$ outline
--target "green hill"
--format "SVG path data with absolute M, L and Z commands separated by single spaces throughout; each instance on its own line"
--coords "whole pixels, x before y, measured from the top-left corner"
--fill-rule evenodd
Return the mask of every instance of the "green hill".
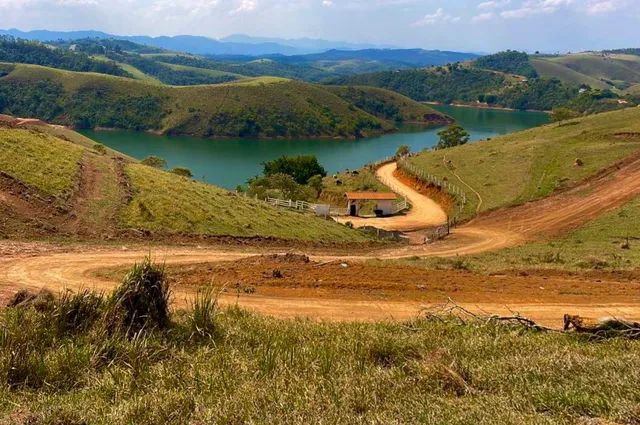
M 344 226 L 308 215 L 272 207 L 262 202 L 246 198 L 216 187 L 143 165 L 97 146 L 86 147 L 86 138 L 73 136 L 68 130 L 62 135 L 58 129 L 40 126 L 26 129 L 6 126 L 0 128 L 0 237 L 68 236 L 85 238 L 126 237 L 148 232 L 157 237 L 177 235 L 181 237 L 213 237 L 268 238 L 311 241 L 318 243 L 353 243 L 370 241 L 369 236 Z M 80 144 L 64 140 L 60 137 L 79 140 Z
M 451 123 L 451 119 L 437 112 L 432 108 L 393 91 L 373 87 L 361 86 L 326 86 L 328 90 L 361 109 L 383 120 L 398 122 L 415 123 L 425 123 L 433 125 L 445 125 Z
M 409 160 L 415 166 L 441 178 L 459 184 L 461 179 L 474 189 L 467 189 L 469 202 L 465 213 L 467 217 L 473 216 L 479 208 L 480 212 L 525 202 L 547 196 L 556 190 L 569 186 L 640 150 L 639 137 L 623 137 L 619 134 L 640 134 L 640 108 L 630 108 L 624 110 L 593 115 L 570 121 L 548 125 L 480 142 L 449 149 L 423 152 Z M 580 159 L 584 165 L 576 167 L 575 160 Z
M 508 51 L 482 57 L 471 62 L 423 69 L 389 71 L 342 77 L 334 80 L 332 84 L 374 86 L 398 92 L 418 101 L 433 101 L 443 103 L 460 103 L 475 104 L 479 102 L 484 105 L 521 109 L 551 110 L 560 107 L 569 108 L 579 113 L 587 114 L 623 108 L 638 101 L 627 89 L 637 81 L 636 73 L 640 66 L 640 57 L 629 54 L 591 55 L 578 55 L 551 57 L 536 56 L 532 57 L 523 52 Z M 610 100 L 627 96 L 628 104 Z
M 533 59 L 532 64 L 541 75 L 550 78 L 557 78 L 568 84 L 586 84 L 594 88 L 603 88 L 616 89 L 622 91 L 634 84 L 640 83 L 640 56 L 629 54 L 585 53 L 555 56 L 541 56 Z
M 17 116 L 37 117 L 50 122 L 82 128 L 109 127 L 211 137 L 320 137 L 354 138 L 393 130 L 394 122 L 378 118 L 321 86 L 274 77 L 259 77 L 225 84 L 173 87 L 131 79 L 92 73 L 78 73 L 31 65 L 0 65 L 6 75 L 0 78 L 0 111 Z M 442 115 L 425 107 L 411 105 L 440 122 Z

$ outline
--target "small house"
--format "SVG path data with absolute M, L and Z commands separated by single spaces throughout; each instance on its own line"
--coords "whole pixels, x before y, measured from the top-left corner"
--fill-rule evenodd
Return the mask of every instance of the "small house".
M 349 216 L 358 216 L 363 202 L 370 201 L 375 202 L 374 213 L 380 217 L 394 214 L 395 210 L 394 208 L 397 197 L 396 193 L 386 192 L 348 192 L 344 194 L 348 203 L 347 207 Z

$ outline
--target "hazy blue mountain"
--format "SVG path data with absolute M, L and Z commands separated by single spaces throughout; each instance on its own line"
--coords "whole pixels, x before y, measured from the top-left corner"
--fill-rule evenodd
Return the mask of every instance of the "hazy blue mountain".
M 338 41 L 332 41 L 320 39 L 304 38 L 288 39 L 269 37 L 255 37 L 243 34 L 234 34 L 223 38 L 220 41 L 251 44 L 274 43 L 294 47 L 301 50 L 306 50 L 306 53 L 317 53 L 332 50 L 360 50 L 367 49 L 394 48 L 394 46 L 366 44 L 360 43 L 353 43 Z
M 323 61 L 340 61 L 351 60 L 376 61 L 391 66 L 396 65 L 402 67 L 424 67 L 471 60 L 477 58 L 478 54 L 447 51 L 415 49 L 365 49 L 363 50 L 330 50 L 325 52 L 305 55 L 291 56 L 282 60 L 292 63 L 307 63 Z
M 15 29 L 0 30 L 0 35 L 10 35 L 18 38 L 41 41 L 70 40 L 85 38 L 111 38 L 131 41 L 150 46 L 171 50 L 195 54 L 210 55 L 243 55 L 256 56 L 277 54 L 290 55 L 310 53 L 308 49 L 302 49 L 270 42 L 260 43 L 245 43 L 225 42 L 206 37 L 185 35 L 152 37 L 148 36 L 126 36 L 110 34 L 98 31 L 79 31 L 63 32 L 42 30 L 22 31 Z
M 67 40 L 71 40 L 85 38 L 110 38 L 115 36 L 102 32 L 90 30 L 84 31 L 70 31 L 66 32 L 43 30 L 23 31 L 15 29 L 4 30 L 0 29 L 0 35 L 9 35 L 18 38 L 40 41 Z

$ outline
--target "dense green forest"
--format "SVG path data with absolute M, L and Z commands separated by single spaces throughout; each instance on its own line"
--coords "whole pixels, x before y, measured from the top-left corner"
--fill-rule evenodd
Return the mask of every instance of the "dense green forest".
M 24 63 L 33 64 L 68 70 L 83 72 L 94 72 L 119 76 L 131 76 L 113 62 L 95 60 L 84 54 L 62 49 L 52 48 L 41 43 L 15 39 L 7 36 L 0 36 L 0 62 Z
M 492 70 L 511 74 L 520 75 L 529 78 L 537 78 L 538 74 L 534 67 L 530 64 L 529 57 L 526 53 L 508 50 L 507 51 L 481 57 L 474 61 L 474 66 L 478 68 Z

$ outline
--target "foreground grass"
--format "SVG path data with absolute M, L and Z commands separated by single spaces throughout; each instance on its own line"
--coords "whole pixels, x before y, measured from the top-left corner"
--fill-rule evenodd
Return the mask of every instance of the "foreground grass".
M 79 170 L 83 149 L 75 145 L 66 142 L 43 132 L 32 130 L 24 130 L 0 128 L 0 170 L 27 185 L 32 186 L 52 196 L 66 198 L 72 193 Z
M 123 213 L 123 226 L 172 233 L 184 233 L 206 235 L 256 237 L 270 237 L 294 240 L 306 240 L 320 242 L 366 242 L 372 240 L 364 234 L 333 222 L 288 210 L 271 207 L 262 202 L 241 197 L 219 188 L 187 179 L 138 164 L 129 164 L 127 168 L 127 173 L 135 192 L 132 200 Z
M 464 212 L 465 217 L 472 217 L 478 211 L 484 211 L 548 196 L 556 190 L 576 183 L 621 160 L 640 149 L 640 137 L 618 137 L 618 133 L 640 133 L 640 108 L 630 109 L 590 116 L 558 124 L 553 124 L 485 141 L 445 150 L 424 152 L 410 159 L 411 163 L 431 174 L 447 179 L 465 190 L 469 201 Z M 578 158 L 582 162 L 582 166 L 575 165 Z M 460 182 L 459 178 L 469 185 L 472 189 Z
M 407 323 L 337 324 L 269 319 L 236 309 L 218 312 L 206 332 L 198 328 L 203 310 L 201 305 L 197 311 L 176 314 L 167 329 L 143 332 L 131 337 L 101 332 L 99 324 L 83 329 L 60 330 L 58 318 L 31 310 L 11 309 L 0 312 L 0 416 L 10 423 L 106 424 L 119 423 L 154 424 L 247 423 L 325 423 L 572 424 L 588 418 L 604 418 L 622 423 L 636 423 L 640 417 L 640 343 L 625 340 L 591 341 L 576 335 L 543 334 L 496 324 L 471 324 L 463 326 L 453 320 L 417 320 Z

